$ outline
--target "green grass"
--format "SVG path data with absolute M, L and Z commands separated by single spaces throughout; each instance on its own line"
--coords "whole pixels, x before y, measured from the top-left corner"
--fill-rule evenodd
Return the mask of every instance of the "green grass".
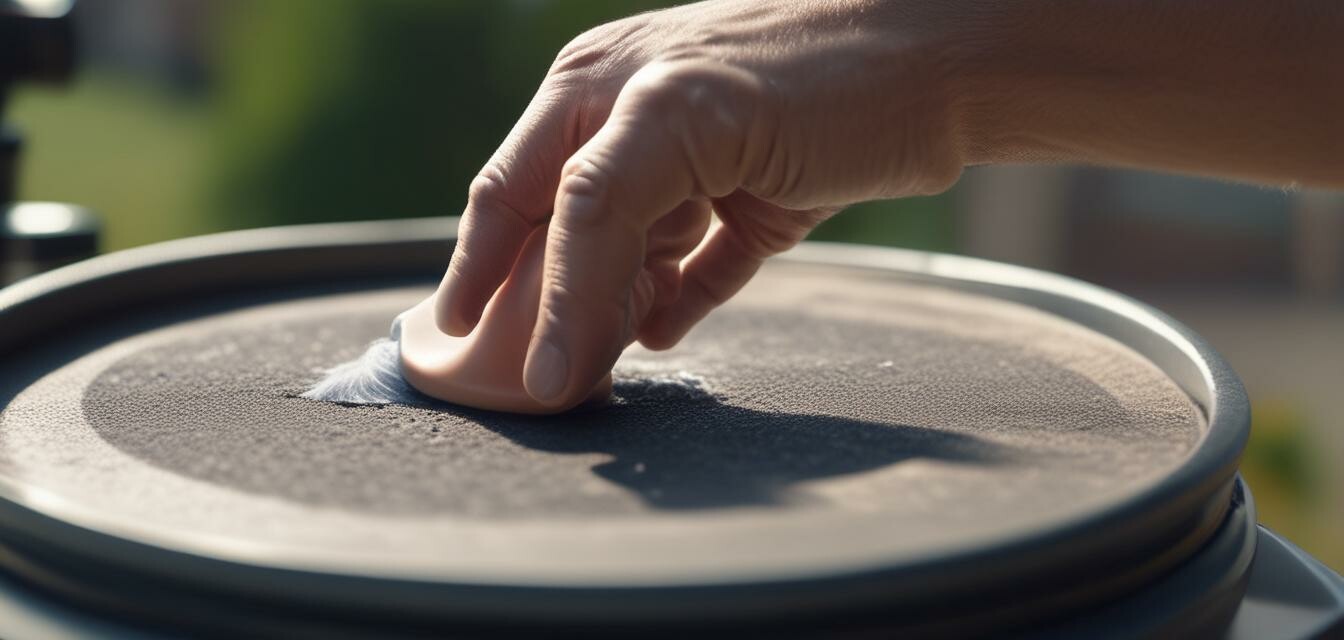
M 820 225 L 808 238 L 814 240 L 861 243 L 947 252 L 955 252 L 957 248 L 955 221 L 949 195 L 945 194 L 940 196 L 912 198 L 872 202 L 853 206 Z
M 112 250 L 216 230 L 219 224 L 205 213 L 202 187 L 208 163 L 207 116 L 202 105 L 177 99 L 150 85 L 90 73 L 63 90 L 25 88 L 14 96 L 7 117 L 25 133 L 26 145 L 21 164 L 20 199 L 72 202 L 93 208 L 104 216 L 103 249 Z
M 1313 426 L 1296 404 L 1283 398 L 1256 399 L 1253 411 L 1251 437 L 1243 457 L 1240 469 L 1255 498 L 1259 521 L 1285 536 L 1337 571 L 1344 571 L 1344 506 L 1333 502 L 1326 470 L 1320 467 L 1313 440 Z

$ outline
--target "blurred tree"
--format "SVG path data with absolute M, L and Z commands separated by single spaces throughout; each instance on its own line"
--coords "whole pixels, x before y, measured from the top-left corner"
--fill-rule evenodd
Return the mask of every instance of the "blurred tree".
M 957 252 L 956 218 L 953 213 L 951 193 L 936 196 L 877 201 L 856 205 L 823 223 L 809 236 L 809 240 L 861 243 L 903 247 L 945 252 Z
M 1239 468 L 1255 498 L 1260 522 L 1284 534 L 1325 563 L 1337 570 L 1344 566 L 1344 545 L 1340 541 L 1338 506 L 1322 501 L 1330 495 L 1329 483 L 1316 453 L 1320 451 L 1319 428 L 1314 429 L 1299 399 L 1280 396 L 1260 396 L 1254 402 L 1250 438 Z
M 513 126 L 560 47 L 587 27 L 665 2 L 442 2 L 430 0 L 288 0 L 284 2 L 253 2 L 238 6 L 222 27 L 217 135 L 220 152 L 212 200 L 226 227 L 242 227 L 289 223 L 451 214 L 460 211 L 469 181 Z
M 104 216 L 106 224 L 101 248 L 111 250 L 218 230 L 217 225 L 201 214 L 201 192 L 207 178 L 202 161 L 209 148 L 208 120 L 196 102 L 185 100 L 143 80 L 97 71 L 82 74 L 74 86 L 60 90 L 27 86 L 15 96 L 10 114 L 28 136 L 20 173 L 20 194 L 23 199 L 66 201 L 92 207 Z
M 491 3 L 420 0 L 290 0 L 237 5 L 223 25 L 218 96 L 218 165 L 211 199 L 222 226 L 233 227 L 458 213 L 464 202 L 466 186 L 522 113 L 557 51 L 586 28 L 636 12 L 674 3 L 663 0 L 625 2 L 517 0 Z M 815 238 L 954 250 L 954 224 L 947 198 L 921 198 L 860 206 L 818 229 Z

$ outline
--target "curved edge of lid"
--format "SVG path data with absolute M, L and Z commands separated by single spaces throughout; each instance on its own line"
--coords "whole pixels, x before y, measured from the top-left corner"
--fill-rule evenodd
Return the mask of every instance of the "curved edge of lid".
M 1085 536 L 1103 541 L 1147 525 L 1188 532 L 1212 533 L 1207 524 L 1221 522 L 1236 465 L 1249 432 L 1249 405 L 1240 382 L 1225 361 L 1192 331 L 1163 314 L 1122 295 L 1063 276 L 964 257 L 849 245 L 805 244 L 779 258 L 788 261 L 872 269 L 1010 300 L 1064 317 L 1128 345 L 1165 372 L 1208 413 L 1209 429 L 1184 463 L 1160 482 L 1101 514 L 1084 517 L 1048 535 L 1009 541 L 966 557 L 929 559 L 916 566 L 882 567 L 880 561 L 864 573 L 802 577 L 789 584 L 806 590 L 845 581 L 871 588 L 901 576 L 935 570 L 956 574 L 965 570 L 989 580 L 982 562 L 992 554 L 1021 554 L 1024 561 L 1084 557 L 1094 545 L 1069 544 Z M 60 319 L 100 309 L 253 284 L 287 284 L 337 275 L 427 275 L 447 262 L 447 245 L 455 236 L 455 218 L 271 228 L 191 238 L 111 254 L 49 272 L 0 291 L 0 354 L 28 343 Z M 187 571 L 203 575 L 223 570 L 237 579 L 289 576 L 311 585 L 324 574 L 262 550 L 233 548 L 205 538 L 163 547 L 153 546 L 160 536 L 117 537 L 116 532 L 51 503 L 38 509 L 26 506 L 25 488 L 0 482 L 0 500 L 9 516 L 33 515 L 6 522 L 6 528 L 27 528 L 30 535 L 55 526 L 50 542 L 80 540 L 85 551 L 156 565 L 159 574 Z M 405 580 L 407 587 L 432 583 L 460 592 L 469 583 L 446 576 L 396 575 L 380 567 L 366 567 L 366 572 L 346 576 L 359 583 Z M 549 589 L 544 585 L 495 585 L 511 592 Z M 579 592 L 597 589 L 609 595 L 618 585 L 578 585 Z M 777 595 L 793 601 L 799 594 L 793 588 Z M 193 556 L 193 552 L 221 551 L 217 557 Z M 733 585 L 711 585 L 705 596 Z

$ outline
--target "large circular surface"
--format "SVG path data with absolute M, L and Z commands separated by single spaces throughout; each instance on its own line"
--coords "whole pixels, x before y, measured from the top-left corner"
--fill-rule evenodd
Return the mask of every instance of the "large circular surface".
M 150 543 L 237 560 L 340 571 L 374 568 L 403 575 L 528 584 L 654 584 L 701 583 L 828 573 L 958 553 L 1079 521 L 1152 487 L 1187 457 L 1207 428 L 1202 414 L 1171 380 L 1135 352 L 1100 334 L 1029 307 L 858 269 L 783 263 L 768 266 L 744 292 L 668 353 L 631 349 L 618 364 L 615 396 L 608 407 L 558 417 L 524 418 L 433 404 L 379 407 L 327 404 L 296 397 L 323 369 L 355 357 L 402 311 L 430 292 L 428 283 L 336 292 L 308 289 L 222 298 L 111 319 L 55 344 L 24 350 L 0 385 L 0 474 L 106 531 Z

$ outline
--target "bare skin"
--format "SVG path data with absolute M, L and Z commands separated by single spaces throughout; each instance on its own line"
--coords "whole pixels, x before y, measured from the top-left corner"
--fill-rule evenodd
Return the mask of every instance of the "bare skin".
M 410 384 L 422 393 L 448 402 L 485 409 L 528 414 L 554 413 L 554 409 L 532 398 L 523 386 L 523 370 L 529 338 L 536 322 L 542 279 L 542 269 L 546 239 L 546 227 L 541 227 L 528 238 L 509 276 L 485 308 L 479 328 L 468 337 L 455 337 L 444 334 L 436 326 L 434 306 L 437 298 L 431 297 L 403 314 L 399 341 L 401 373 Z M 589 393 L 589 399 L 596 403 L 606 399 L 612 388 L 611 375 L 606 375 Z M 637 305 L 639 314 L 648 313 L 646 302 Z
M 602 385 L 621 350 L 635 339 L 653 349 L 669 348 L 715 307 L 732 297 L 768 257 L 796 245 L 816 225 L 850 203 L 945 191 L 968 165 L 1005 162 L 1082 162 L 1213 175 L 1277 185 L 1344 186 L 1344 4 L 1327 1 L 1077 1 L 715 0 L 623 19 L 583 34 L 562 51 L 517 125 L 471 186 L 457 249 L 433 305 L 438 328 L 455 337 L 470 334 L 535 228 L 549 224 L 538 312 L 521 371 L 521 386 L 542 411 L 573 407 Z M 710 229 L 711 209 L 724 224 Z

